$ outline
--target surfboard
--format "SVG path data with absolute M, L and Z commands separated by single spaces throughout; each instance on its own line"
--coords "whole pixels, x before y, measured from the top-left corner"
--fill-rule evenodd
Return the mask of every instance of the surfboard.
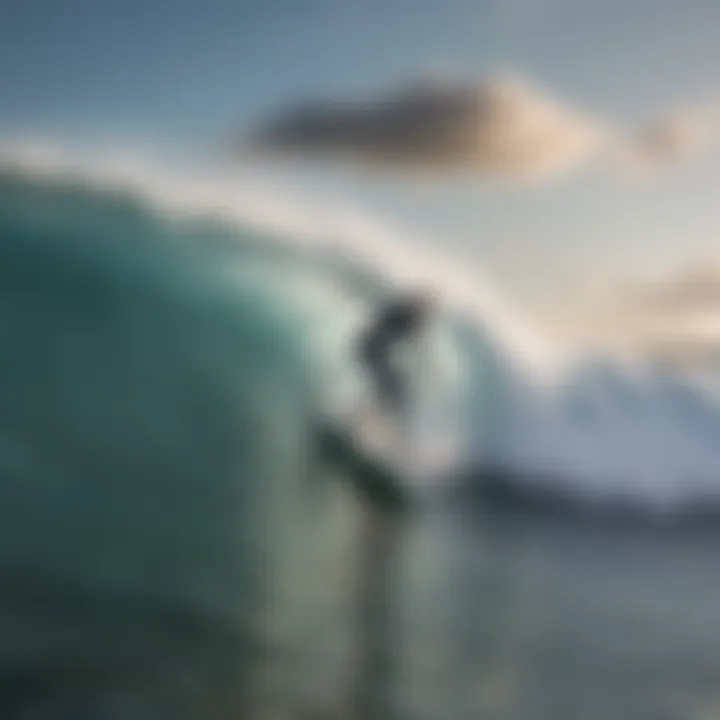
M 407 509 L 410 504 L 410 489 L 406 472 L 398 458 L 393 456 L 393 444 L 388 435 L 383 435 L 380 426 L 371 427 L 369 421 L 367 425 L 328 416 L 321 423 L 317 430 L 321 454 L 325 461 L 334 466 L 349 478 L 356 490 L 367 500 L 386 509 L 398 511 Z

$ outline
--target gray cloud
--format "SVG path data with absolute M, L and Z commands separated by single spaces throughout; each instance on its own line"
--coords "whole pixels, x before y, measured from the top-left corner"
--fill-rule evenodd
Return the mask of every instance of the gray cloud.
M 625 172 L 652 170 L 678 162 L 707 147 L 713 139 L 715 123 L 710 113 L 682 111 L 633 132 L 619 131 L 606 122 L 512 76 L 497 77 L 478 85 L 459 85 L 424 82 L 399 89 L 381 99 L 358 103 L 313 105 L 292 109 L 261 125 L 247 145 L 257 152 L 290 154 L 315 158 L 337 158 L 397 170 L 445 173 L 468 173 L 501 180 L 523 180 L 548 179 L 595 163 Z
M 561 173 L 582 163 L 595 152 L 600 141 L 600 132 L 590 120 L 513 78 L 500 78 L 478 87 L 456 86 L 425 83 L 403 89 L 384 99 L 364 104 L 314 106 L 291 111 L 268 123 L 254 136 L 252 143 L 256 149 L 295 153 L 312 156 L 335 156 L 385 166 L 418 170 L 477 172 L 500 178 L 531 178 Z

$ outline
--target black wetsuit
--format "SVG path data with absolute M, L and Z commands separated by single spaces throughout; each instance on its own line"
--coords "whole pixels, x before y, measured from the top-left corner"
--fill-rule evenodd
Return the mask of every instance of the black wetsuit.
M 396 409 L 405 403 L 407 395 L 406 386 L 402 373 L 394 367 L 391 358 L 391 351 L 395 344 L 416 334 L 424 323 L 424 308 L 419 303 L 411 302 L 398 302 L 386 307 L 361 337 L 358 350 L 359 357 L 370 370 L 376 382 L 380 401 L 391 409 Z

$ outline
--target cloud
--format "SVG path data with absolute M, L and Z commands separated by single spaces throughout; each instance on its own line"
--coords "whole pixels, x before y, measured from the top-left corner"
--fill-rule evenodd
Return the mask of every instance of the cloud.
M 673 317 L 685 319 L 690 315 L 712 313 L 720 313 L 720 265 L 716 263 L 705 263 L 687 266 L 663 277 L 631 284 L 623 295 L 623 304 L 633 308 L 636 313 L 652 317 Z
M 607 122 L 513 76 L 499 76 L 477 85 L 423 82 L 407 86 L 374 101 L 339 104 L 312 105 L 291 109 L 262 124 L 252 135 L 248 144 L 255 152 L 288 154 L 316 158 L 337 158 L 395 170 L 477 175 L 492 179 L 516 181 L 554 178 L 590 165 L 602 165 L 620 172 L 653 170 L 676 163 L 711 145 L 715 124 L 710 113 L 683 110 L 633 132 L 619 130 Z
M 496 78 L 480 87 L 420 83 L 400 90 L 390 97 L 366 104 L 312 106 L 290 111 L 264 125 L 251 141 L 255 149 L 295 153 L 313 156 L 338 156 L 382 166 L 419 170 L 477 172 L 500 178 L 532 178 L 559 174 L 582 163 L 595 152 L 602 137 L 598 127 L 580 114 L 514 78 Z
M 679 163 L 711 148 L 716 139 L 718 128 L 714 112 L 710 109 L 686 109 L 671 114 L 631 135 L 619 143 L 615 149 L 615 157 L 621 169 L 633 172 L 642 172 L 653 171 Z
M 610 349 L 632 358 L 655 357 L 681 365 L 710 363 L 714 367 L 720 367 L 720 261 L 717 257 L 681 263 L 651 275 L 618 277 L 612 278 L 604 274 L 579 277 L 569 292 L 574 302 L 557 306 L 538 319 L 558 341 L 583 352 L 589 349 Z
M 586 318 L 585 323 L 601 329 L 612 345 L 680 364 L 709 362 L 715 366 L 720 358 L 720 262 L 704 262 L 684 265 L 651 278 L 638 278 L 626 281 L 607 293 L 607 302 L 590 324 Z

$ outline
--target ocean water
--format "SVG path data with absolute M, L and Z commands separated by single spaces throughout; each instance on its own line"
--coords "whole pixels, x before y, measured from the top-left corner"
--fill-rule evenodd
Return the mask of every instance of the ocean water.
M 500 513 L 456 499 L 438 502 L 408 523 L 393 541 L 392 579 L 380 625 L 383 629 L 382 666 L 366 669 L 355 680 L 373 701 L 371 718 L 494 718 L 528 720 L 626 718 L 630 720 L 715 718 L 720 710 L 720 635 L 717 629 L 718 555 L 720 541 L 714 532 L 677 531 L 628 525 L 622 528 L 522 513 Z M 327 687 L 336 688 L 337 659 L 346 630 L 340 602 L 327 602 L 307 631 L 325 639 L 303 657 L 302 690 L 314 694 L 315 707 L 330 707 Z M 294 697 L 308 698 L 299 689 Z
M 3 575 L 3 716 L 40 696 L 50 705 L 98 686 L 144 695 L 128 667 L 143 667 L 178 716 L 211 717 L 214 699 L 270 717 L 272 712 L 345 717 L 347 697 L 358 697 L 373 718 L 713 718 L 719 714 L 718 548 L 713 511 L 720 492 L 720 411 L 714 380 L 600 359 L 557 358 L 473 274 L 444 254 L 429 255 L 381 226 L 353 213 L 319 229 L 310 216 L 237 188 L 203 181 L 191 187 L 63 164 L 4 159 L 0 175 L 0 464 L 0 571 Z M 432 287 L 446 308 L 432 333 L 418 386 L 417 448 L 450 442 L 453 453 L 433 490 L 423 486 L 415 513 L 396 519 L 377 514 L 357 500 L 341 470 L 327 466 L 312 431 L 327 407 L 351 407 L 367 390 L 351 356 L 352 337 L 377 302 L 408 282 Z

